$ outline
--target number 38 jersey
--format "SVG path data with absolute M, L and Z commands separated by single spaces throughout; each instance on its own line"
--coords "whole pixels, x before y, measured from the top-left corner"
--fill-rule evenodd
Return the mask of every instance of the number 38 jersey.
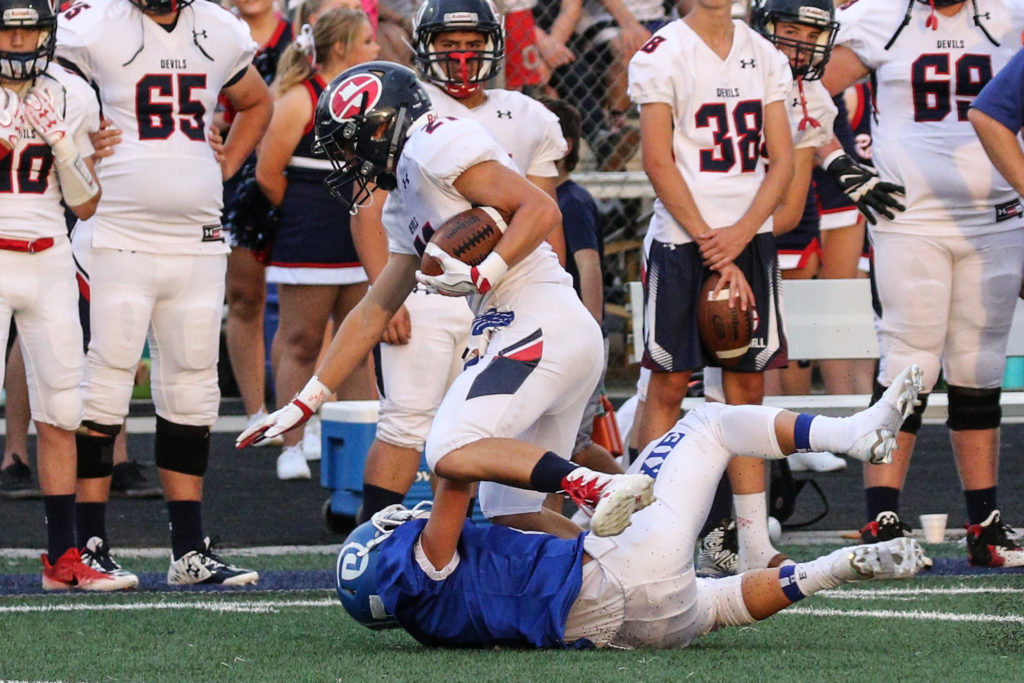
M 975 22 L 971 2 L 964 3 L 958 13 L 950 17 L 935 12 L 937 31 L 925 25 L 931 11 L 927 4 L 913 3 L 910 20 L 887 50 L 886 46 L 906 15 L 906 3 L 889 0 L 855 0 L 844 5 L 836 16 L 841 25 L 835 42 L 852 50 L 866 67 L 875 71 L 878 118 L 872 129 L 874 162 L 882 178 L 906 186 L 906 211 L 897 213 L 894 221 L 883 220 L 871 230 L 947 236 L 979 234 L 1021 228 L 1019 198 L 990 162 L 966 115 L 972 101 L 990 79 L 1020 50 L 1024 11 L 1023 0 L 978 0 L 980 23 L 1000 45 L 993 44 Z
M 214 3 L 201 0 L 182 8 L 174 26 L 162 27 L 127 0 L 80 0 L 59 16 L 56 53 L 98 88 L 103 112 L 122 133 L 122 142 L 96 166 L 104 194 L 94 219 L 93 246 L 156 253 L 226 253 L 229 249 L 221 232 L 222 172 L 207 139 L 219 91 L 243 76 L 257 49 L 244 23 Z
M 694 198 L 702 217 L 713 229 L 731 225 L 745 213 L 762 182 L 765 174 L 760 155 L 763 139 L 764 107 L 769 103 L 788 99 L 792 78 L 789 62 L 781 52 L 742 22 L 734 21 L 733 42 L 728 56 L 723 60 L 682 20 L 676 20 L 656 32 L 631 60 L 629 68 L 629 95 L 638 104 L 665 103 L 671 106 L 673 121 L 673 149 L 676 165 Z M 648 239 L 677 244 L 693 241 L 658 198 L 648 232 Z M 770 232 L 773 226 L 770 217 L 759 231 Z
M 24 240 L 65 236 L 67 231 L 61 191 L 53 161 L 52 150 L 24 118 L 21 124 L 19 141 L 12 151 L 0 158 L 0 195 L 4 195 L 3 210 L 0 214 L 0 238 Z M 94 153 L 89 134 L 99 129 L 99 106 L 93 91 L 81 78 L 51 62 L 45 72 L 36 79 L 35 87 L 45 89 L 51 94 L 80 155 L 85 158 Z

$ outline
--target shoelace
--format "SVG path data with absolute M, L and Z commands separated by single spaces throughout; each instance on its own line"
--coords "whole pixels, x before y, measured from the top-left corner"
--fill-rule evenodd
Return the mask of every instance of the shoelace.
M 565 489 L 564 492 L 576 506 L 589 516 L 593 516 L 593 503 L 587 497 L 586 493 L 581 492 L 579 488 L 591 489 L 601 477 L 601 473 L 594 471 L 588 471 L 581 474 L 574 479 L 569 480 L 578 486 L 571 489 Z

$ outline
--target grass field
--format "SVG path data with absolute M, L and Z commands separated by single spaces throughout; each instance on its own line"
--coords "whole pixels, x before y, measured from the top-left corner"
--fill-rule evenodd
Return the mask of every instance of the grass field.
M 350 621 L 329 589 L 334 555 L 323 552 L 238 558 L 264 572 L 261 588 L 231 591 L 187 591 L 143 590 L 112 595 L 11 594 L 13 585 L 37 585 L 37 560 L 0 558 L 0 679 L 49 680 L 213 681 L 398 680 L 434 681 L 777 680 L 925 680 L 1016 679 L 1024 647 L 1024 574 L 924 575 L 911 581 L 859 584 L 819 594 L 758 625 L 714 633 L 684 651 L 527 651 L 505 650 L 443 651 L 425 649 L 401 631 L 371 632 Z M 167 563 L 164 558 L 138 558 L 123 562 L 143 577 L 143 585 L 158 586 Z M 809 558 L 829 548 L 798 546 L 784 548 L 792 557 Z M 934 551 L 936 558 L 961 558 L 962 551 L 950 542 Z M 311 586 L 308 590 L 266 590 L 267 585 L 288 587 L 289 582 Z

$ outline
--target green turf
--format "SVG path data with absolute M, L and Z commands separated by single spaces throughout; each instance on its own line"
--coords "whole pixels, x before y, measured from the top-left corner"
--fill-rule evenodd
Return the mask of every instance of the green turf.
M 0 613 L 0 679 L 120 681 L 328 681 L 400 680 L 417 681 L 622 681 L 829 680 L 858 681 L 1012 679 L 1024 650 L 1024 623 L 972 623 L 887 617 L 816 616 L 796 611 L 803 609 L 855 610 L 1017 616 L 1024 612 L 1024 575 L 962 578 L 920 578 L 909 581 L 859 584 L 803 601 L 792 610 L 757 625 L 710 634 L 685 651 L 440 651 L 423 648 L 401 631 L 370 632 L 350 620 L 328 591 L 260 593 L 126 593 L 111 595 L 0 596 L 0 607 L 144 605 L 145 609 L 54 612 Z M 917 588 L 942 589 L 959 587 L 1016 590 L 1012 593 L 907 596 L 875 595 L 867 599 L 842 599 L 872 590 Z M 324 568 L 325 555 L 252 558 L 252 564 L 263 569 Z M 155 608 L 174 604 L 266 607 L 269 601 L 275 604 L 261 613 Z M 792 553 L 807 557 L 810 549 L 794 547 Z M 290 606 L 297 601 L 313 601 L 315 606 Z M 3 560 L 2 571 L 9 574 L 11 567 Z M 962 552 L 949 543 L 948 553 Z

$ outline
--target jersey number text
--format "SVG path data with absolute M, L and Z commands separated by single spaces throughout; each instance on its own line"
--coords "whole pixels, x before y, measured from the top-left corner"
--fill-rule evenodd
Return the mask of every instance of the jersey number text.
M 17 154 L 18 160 L 17 169 L 15 173 L 13 162 L 15 153 L 7 154 L 0 161 L 0 193 L 42 194 L 47 190 L 49 174 L 53 163 L 52 151 L 49 146 L 44 144 L 29 144 Z
M 205 104 L 193 97 L 194 91 L 206 89 L 206 74 L 147 74 L 136 83 L 136 114 L 140 140 L 168 139 L 177 128 L 191 140 L 205 142 L 204 119 L 206 112 Z
M 952 110 L 952 101 L 955 97 L 958 120 L 966 122 L 968 110 L 973 99 L 991 79 L 993 74 L 990 55 L 976 54 L 964 54 L 955 61 L 952 79 L 950 66 L 951 56 L 945 53 L 922 54 L 912 65 L 911 79 L 913 96 L 915 121 L 922 122 L 942 121 Z
M 726 103 L 706 103 L 695 113 L 695 123 L 697 128 L 713 127 L 714 147 L 700 149 L 700 171 L 725 173 L 731 170 L 739 157 L 742 172 L 752 172 L 756 170 L 759 159 L 763 121 L 762 101 L 758 100 L 747 100 L 736 103 L 732 110 L 731 119 L 735 128 L 736 140 L 731 136 L 730 119 Z

